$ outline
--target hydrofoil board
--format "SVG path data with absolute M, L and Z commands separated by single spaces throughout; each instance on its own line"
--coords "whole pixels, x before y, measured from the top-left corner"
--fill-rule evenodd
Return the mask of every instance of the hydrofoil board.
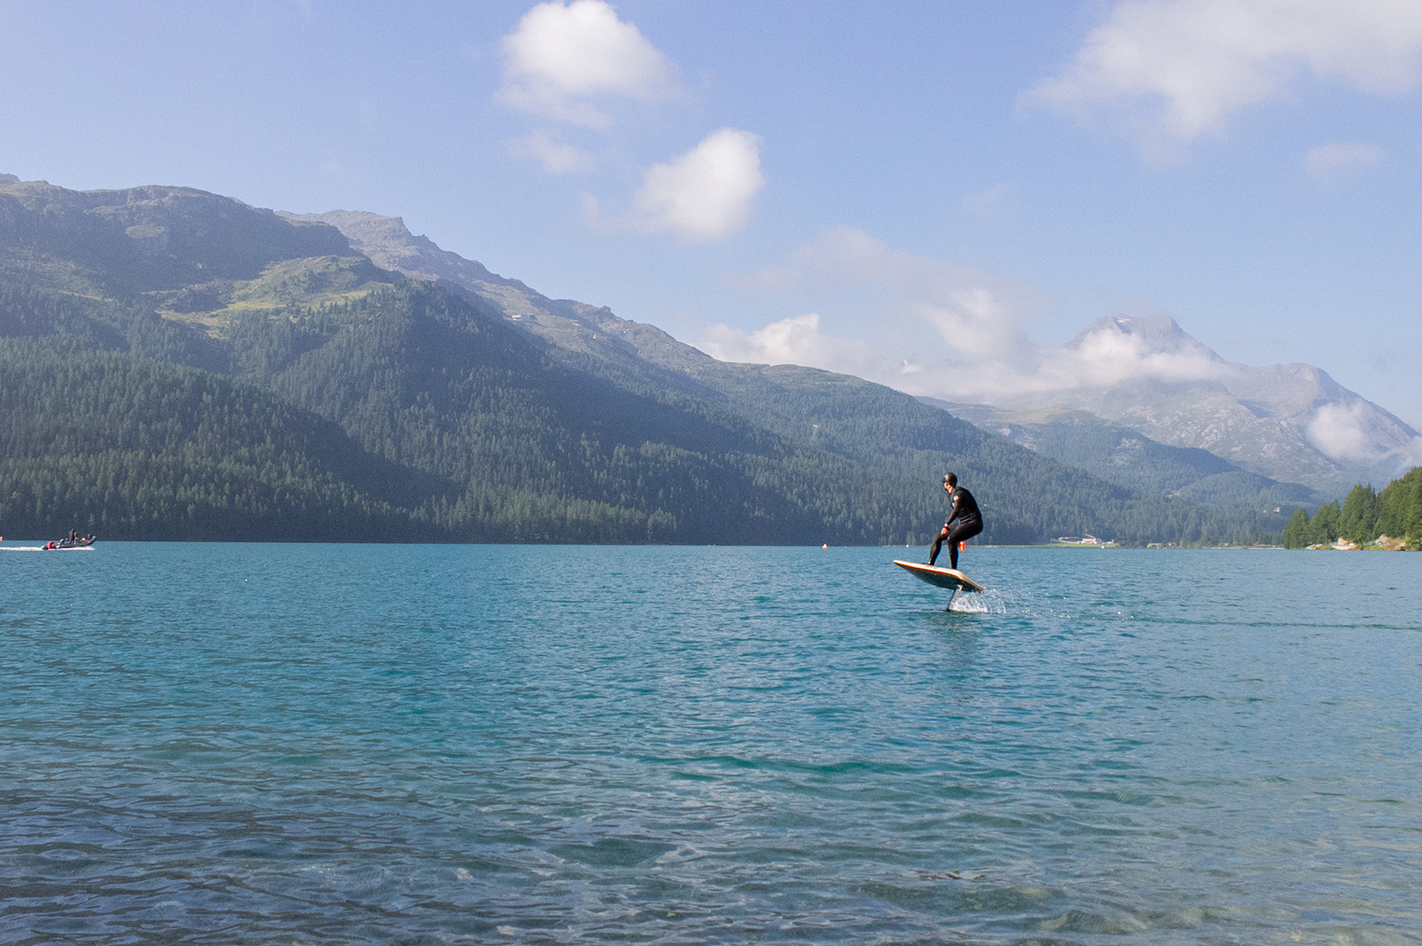
M 960 571 L 908 561 L 895 560 L 894 563 L 924 581 L 941 588 L 954 591 L 961 590 L 969 592 L 984 592 L 984 588 Z

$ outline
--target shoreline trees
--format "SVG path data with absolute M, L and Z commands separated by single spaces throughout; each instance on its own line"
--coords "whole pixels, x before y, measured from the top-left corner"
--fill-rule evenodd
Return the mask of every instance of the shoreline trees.
M 1286 525 L 1283 537 L 1284 547 L 1294 549 L 1330 544 L 1340 539 L 1347 539 L 1361 546 L 1373 545 L 1383 535 L 1400 542 L 1408 550 L 1422 550 L 1422 466 L 1389 483 L 1380 493 L 1370 485 L 1355 485 L 1341 505 L 1335 502 L 1319 507 L 1312 518 L 1302 509 L 1296 510 Z

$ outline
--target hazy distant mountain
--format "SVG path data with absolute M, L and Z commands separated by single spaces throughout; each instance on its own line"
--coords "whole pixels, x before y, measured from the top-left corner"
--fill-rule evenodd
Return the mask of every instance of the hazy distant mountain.
M 949 408 L 973 414 L 975 421 L 992 429 L 1040 422 L 1046 413 L 1082 412 L 1132 429 L 1166 446 L 1204 449 L 1246 470 L 1283 482 L 1296 483 L 1337 495 L 1358 481 L 1385 482 L 1422 461 L 1422 440 L 1417 432 L 1389 412 L 1336 383 L 1324 370 L 1305 364 L 1283 364 L 1257 368 L 1229 362 L 1184 332 L 1171 318 L 1100 318 L 1064 347 L 1082 367 L 1082 380 L 1075 386 L 995 398 L 993 406 Z M 1137 368 L 1124 377 L 1110 377 L 1110 367 L 1123 362 Z M 1107 380 L 1093 380 L 1090 372 L 1098 368 Z
M 923 402 L 935 405 L 1024 447 L 1092 473 L 1108 481 L 1139 492 L 1176 496 L 1211 505 L 1243 503 L 1291 506 L 1315 506 L 1333 497 L 1301 485 L 1281 482 L 1248 471 L 1204 449 L 1163 445 L 1128 427 L 1109 422 L 1085 411 L 1046 410 L 1008 413 L 986 405 L 964 405 L 922 397 Z

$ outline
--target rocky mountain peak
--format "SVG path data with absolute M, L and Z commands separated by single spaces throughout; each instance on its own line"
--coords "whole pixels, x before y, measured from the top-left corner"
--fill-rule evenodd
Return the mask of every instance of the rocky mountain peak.
M 1173 318 L 1165 315 L 1131 317 L 1123 316 L 1108 316 L 1097 319 L 1063 347 L 1070 350 L 1080 350 L 1095 343 L 1123 340 L 1128 340 L 1135 345 L 1140 355 L 1189 355 L 1215 362 L 1223 361 L 1214 351 L 1185 332 Z
M 277 215 L 293 223 L 322 224 L 334 227 L 349 240 L 353 248 L 370 259 L 379 267 L 419 279 L 448 282 L 468 288 L 486 285 L 513 286 L 528 290 L 521 282 L 501 278 L 479 263 L 442 249 L 426 237 L 413 235 L 400 217 L 386 216 L 368 212 L 338 210 L 316 214 L 297 214 L 281 211 Z

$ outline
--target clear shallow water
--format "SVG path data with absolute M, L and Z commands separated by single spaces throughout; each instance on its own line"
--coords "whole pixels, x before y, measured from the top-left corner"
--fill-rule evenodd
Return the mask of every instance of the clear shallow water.
M 85 552 L 0 555 L 0 942 L 189 942 L 1122 943 L 1422 943 L 1422 556 L 1409 554 L 968 549 L 961 564 L 990 591 L 956 603 L 888 563 L 923 550 L 104 544 Z

